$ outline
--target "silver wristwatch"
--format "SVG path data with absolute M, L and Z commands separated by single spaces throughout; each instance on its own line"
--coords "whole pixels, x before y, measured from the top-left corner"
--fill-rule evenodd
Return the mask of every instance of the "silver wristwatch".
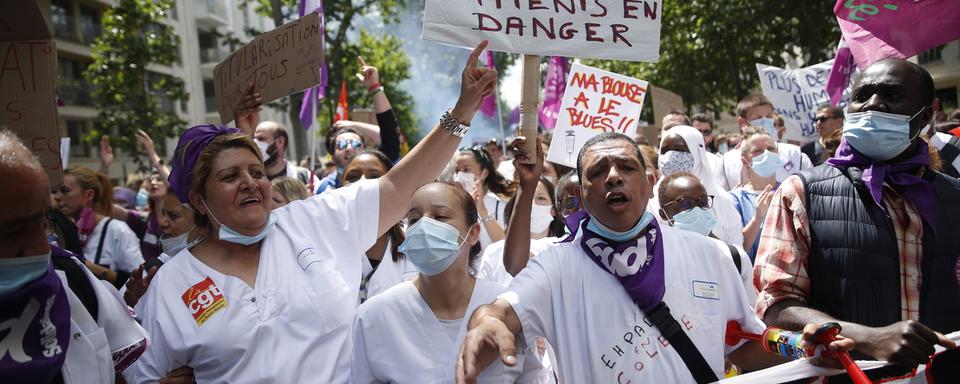
M 439 124 L 444 130 L 452 135 L 463 138 L 469 129 L 469 126 L 463 124 L 451 115 L 448 109 L 443 115 L 441 119 Z

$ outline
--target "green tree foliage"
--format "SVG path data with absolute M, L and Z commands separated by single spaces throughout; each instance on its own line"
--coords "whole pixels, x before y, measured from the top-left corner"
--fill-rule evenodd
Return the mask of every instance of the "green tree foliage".
M 663 7 L 659 64 L 635 63 L 619 61 L 586 60 L 585 64 L 646 80 L 653 85 L 671 90 L 682 96 L 688 108 L 699 106 L 698 110 L 727 111 L 741 98 L 759 89 L 756 62 L 784 67 L 786 59 L 800 58 L 805 65 L 821 62 L 831 58 L 840 36 L 839 29 L 833 11 L 835 0 L 786 1 L 752 0 L 687 0 L 666 2 Z
M 134 157 L 139 164 L 144 165 L 136 139 L 136 131 L 141 128 L 155 139 L 174 136 L 186 127 L 186 122 L 176 114 L 176 104 L 188 98 L 181 78 L 159 74 L 148 69 L 151 65 L 171 65 L 179 60 L 179 39 L 170 28 L 162 23 L 171 7 L 172 0 L 118 0 L 114 7 L 108 9 L 103 16 L 103 33 L 92 45 L 93 62 L 84 74 L 85 79 L 94 85 L 93 98 L 99 113 L 95 121 L 95 129 L 86 139 L 92 141 L 102 135 L 111 135 L 113 145 Z

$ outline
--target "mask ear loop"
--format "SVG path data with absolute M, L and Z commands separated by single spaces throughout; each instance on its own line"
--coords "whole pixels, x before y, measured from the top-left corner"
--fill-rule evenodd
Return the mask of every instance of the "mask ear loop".
M 915 141 L 919 136 L 925 132 L 933 130 L 934 121 L 931 117 L 931 121 L 924 127 L 919 130 L 910 140 L 911 143 Z M 924 106 L 917 113 L 912 116 L 908 122 L 908 124 L 928 107 Z

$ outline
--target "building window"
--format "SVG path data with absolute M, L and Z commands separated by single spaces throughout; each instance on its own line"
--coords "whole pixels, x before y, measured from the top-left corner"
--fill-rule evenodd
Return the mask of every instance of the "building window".
M 65 122 L 67 133 L 67 135 L 70 139 L 70 157 L 91 157 L 91 150 L 89 145 L 84 140 L 84 138 L 89 132 L 86 122 L 82 120 L 77 120 L 67 119 Z
M 54 28 L 54 35 L 59 38 L 72 40 L 76 40 L 76 35 L 75 24 L 72 9 L 72 3 L 64 0 L 53 0 L 51 3 L 51 17 Z
M 921 64 L 926 64 L 936 62 L 942 60 L 942 52 L 945 46 L 944 44 L 929 50 L 922 53 L 918 56 L 918 62 Z
M 204 91 L 205 105 L 205 109 L 207 113 L 213 113 L 217 112 L 217 106 L 215 94 L 215 87 L 213 79 L 206 79 L 203 83 Z
M 198 37 L 198 43 L 200 51 L 201 64 L 214 63 L 219 63 L 221 60 L 218 47 L 218 41 L 216 33 L 197 29 Z
M 84 6 L 80 6 L 80 23 L 82 42 L 86 44 L 90 44 L 94 42 L 94 40 L 102 34 L 101 17 L 101 12 L 97 9 Z
M 162 112 L 173 114 L 176 114 L 176 105 L 172 99 L 163 92 L 154 89 L 150 89 L 151 94 L 155 97 L 158 104 L 158 109 Z M 147 84 L 151 84 L 169 80 L 169 76 L 153 72 L 147 72 L 146 79 Z
M 82 72 L 87 65 L 77 60 L 62 57 L 58 57 L 59 87 L 58 85 L 60 99 L 67 105 L 80 106 L 93 106 L 92 95 L 93 87 L 83 79 Z

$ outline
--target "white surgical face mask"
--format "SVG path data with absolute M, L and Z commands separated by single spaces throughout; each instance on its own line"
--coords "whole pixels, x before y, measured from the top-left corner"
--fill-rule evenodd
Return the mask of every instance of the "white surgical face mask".
M 662 154 L 658 158 L 658 162 L 659 168 L 663 176 L 667 176 L 679 172 L 689 172 L 693 170 L 695 163 L 692 153 L 688 152 L 674 151 L 672 150 Z
M 194 241 L 193 243 L 188 243 L 188 234 L 195 228 L 191 227 L 191 229 L 178 236 L 162 238 L 160 240 L 163 252 L 170 256 L 174 256 L 184 249 L 189 248 L 198 243 L 199 239 Z
M 553 220 L 553 216 L 551 215 L 552 205 L 541 205 L 533 204 L 531 212 L 530 232 L 539 234 L 547 230 Z
M 460 184 L 468 193 L 472 195 L 476 190 L 476 177 L 474 173 L 470 172 L 457 172 L 454 177 L 454 181 Z
M 885 161 L 895 157 L 907 149 L 916 137 L 911 138 L 909 134 L 911 121 L 923 111 L 922 109 L 912 116 L 873 111 L 849 113 L 845 116 L 842 136 L 847 143 L 864 155 L 878 161 Z
M 776 153 L 766 150 L 762 154 L 755 156 L 752 160 L 751 165 L 753 172 L 759 176 L 764 178 L 773 176 L 776 173 L 780 166 L 780 158 L 778 153 Z

